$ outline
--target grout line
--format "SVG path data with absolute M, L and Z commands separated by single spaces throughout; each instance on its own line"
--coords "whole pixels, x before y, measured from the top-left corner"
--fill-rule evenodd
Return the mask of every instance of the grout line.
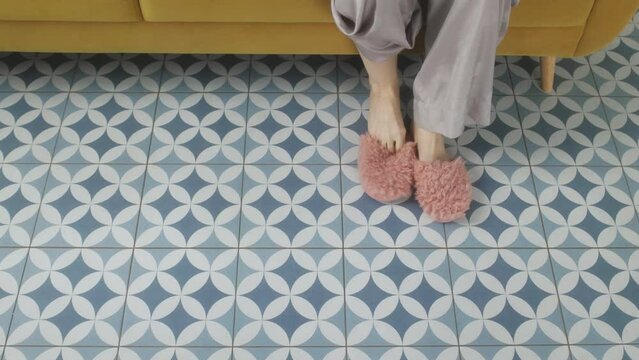
M 482 344 L 462 345 L 461 348 L 502 348 L 506 346 L 523 347 L 529 348 L 530 347 L 552 347 L 554 348 L 567 347 L 568 345 L 556 343 L 535 343 L 519 345 L 514 345 L 499 343 L 493 344 Z M 323 345 L 278 346 L 262 345 L 253 345 L 249 346 L 242 346 L 243 349 L 280 349 L 284 348 L 295 349 L 333 349 L 342 348 L 345 346 Z M 574 344 L 570 346 L 588 347 L 593 346 L 604 346 L 625 345 L 638 346 L 639 342 L 613 343 L 594 342 L 592 343 L 584 343 Z M 174 349 L 215 349 L 219 350 L 224 349 L 231 349 L 231 346 L 216 346 L 194 345 L 188 345 L 171 347 Z M 62 345 L 55 348 L 71 349 L 82 348 L 113 349 L 117 348 L 115 346 L 85 345 Z M 135 346 L 124 346 L 124 348 L 133 349 L 167 349 L 168 346 L 152 345 L 137 345 Z M 455 345 L 411 345 L 411 347 L 419 348 L 442 349 L 455 348 Z M 390 345 L 358 345 L 352 347 L 357 348 L 385 349 L 398 347 L 399 346 Z M 48 349 L 55 346 L 43 344 L 38 345 L 28 344 L 30 345 L 7 346 L 11 348 L 44 348 Z
M 508 60 L 508 56 L 504 56 L 504 60 L 505 62 L 507 75 L 509 79 L 510 87 L 513 93 L 509 94 L 504 94 L 504 96 L 511 96 L 515 97 L 515 85 L 514 87 L 515 82 L 513 78 L 513 75 L 510 68 L 510 61 Z M 493 87 L 494 89 L 494 84 Z M 516 103 L 516 98 L 515 101 Z
M 356 163 L 344 163 L 340 164 L 336 163 L 331 164 L 323 163 L 312 163 L 308 164 L 302 163 L 249 163 L 245 164 L 237 163 L 176 163 L 172 162 L 168 163 L 149 163 L 149 165 L 158 166 L 168 166 L 172 167 L 181 166 L 239 166 L 246 165 L 259 167 L 264 166 L 274 167 L 275 166 L 282 167 L 286 166 L 319 167 L 348 166 L 356 166 Z M 533 164 L 532 167 L 555 168 L 577 168 L 596 169 L 629 168 L 639 168 L 639 165 L 626 166 L 618 165 L 601 165 L 547 164 Z M 142 163 L 130 163 L 110 162 L 106 163 L 76 162 L 56 162 L 52 165 L 77 165 L 81 166 L 90 165 L 117 166 L 142 166 L 146 164 Z M 470 167 L 499 168 L 522 168 L 528 164 L 504 164 L 496 163 L 492 164 L 470 163 L 466 165 Z M 0 162 L 0 164 L 21 165 L 44 165 L 49 163 L 10 162 Z
M 74 91 L 72 91 L 73 85 L 74 85 L 79 72 L 80 72 L 79 66 L 81 58 L 81 54 L 77 53 L 75 53 L 76 57 L 76 61 L 71 79 L 71 81 L 69 85 L 69 89 L 68 92 L 70 93 Z
M 205 166 L 236 166 L 240 165 L 261 166 L 310 166 L 317 167 L 346 166 L 356 166 L 356 162 L 336 163 L 274 163 L 270 162 L 262 163 L 237 163 L 207 162 L 203 163 L 183 162 L 155 162 L 148 165 L 161 166 L 192 166 L 196 165 Z M 530 165 L 534 167 L 555 168 L 568 168 L 572 167 L 581 168 L 617 168 L 624 167 L 637 168 L 639 165 L 626 166 L 618 165 L 610 165 L 588 164 L 584 165 L 566 164 L 541 164 Z M 114 162 L 103 163 L 81 162 L 68 162 L 64 161 L 52 163 L 55 165 L 95 165 L 138 166 L 145 165 L 145 163 L 136 163 Z M 520 168 L 527 164 L 506 164 L 496 163 L 492 164 L 472 163 L 468 162 L 467 166 L 471 167 L 514 168 Z M 25 165 L 40 165 L 49 163 L 33 162 L 0 162 L 0 164 Z
M 611 96 L 601 96 L 600 86 L 597 81 L 592 65 L 590 61 L 590 57 L 587 57 L 587 61 L 590 73 L 593 78 L 603 112 L 606 124 L 610 133 L 610 142 L 612 142 L 616 152 L 617 158 L 619 161 L 619 167 L 620 165 L 623 169 L 623 165 L 621 153 L 612 129 L 611 122 L 610 123 L 611 117 L 607 109 L 607 107 L 603 99 Z
M 451 292 L 451 305 L 453 312 L 454 327 L 455 327 L 456 344 L 458 356 L 459 359 L 462 359 L 462 349 L 460 341 L 459 322 L 457 313 L 456 298 L 454 290 L 454 283 L 452 273 L 451 264 L 451 260 L 450 252 L 451 248 L 448 245 L 448 236 L 447 225 L 443 223 L 442 228 L 446 254 L 446 259 L 449 281 Z
M 52 168 L 54 151 L 50 156 L 51 158 L 48 164 L 48 169 L 42 189 L 42 195 L 39 203 L 29 241 L 29 246 L 27 247 L 27 252 L 25 255 L 24 263 L 18 284 L 15 300 L 13 304 L 11 315 L 5 334 L 4 348 L 7 346 L 9 338 L 11 334 L 11 329 L 17 308 L 21 290 L 30 256 L 31 249 L 31 245 L 35 236 L 35 232 L 37 228 L 38 221 L 42 206 L 43 201 L 46 194 L 48 183 Z M 60 122 L 54 143 L 54 150 L 57 145 L 61 131 L 62 123 L 66 115 L 67 109 L 70 99 L 70 90 L 72 86 L 72 82 L 70 83 L 64 106 Z M 72 81 L 78 69 L 79 55 L 77 56 L 73 72 Z M 4 360 L 4 349 L 3 350 L 2 355 Z M 63 92 L 55 92 L 58 93 L 65 93 Z
M 548 244 L 548 231 L 546 230 L 545 221 L 546 221 L 543 215 L 539 201 L 539 193 L 537 189 L 536 180 L 531 168 L 531 174 L 533 189 L 535 196 L 537 200 L 537 205 L 539 213 L 540 222 L 541 224 L 545 242 L 546 242 L 546 250 L 553 280 L 553 284 L 555 289 L 558 303 L 559 314 L 562 322 L 563 334 L 566 339 L 566 346 L 568 346 L 569 355 L 571 359 L 574 358 L 572 354 L 572 350 L 570 344 L 569 337 L 567 329 L 565 317 L 563 313 L 562 303 L 561 298 L 559 294 L 556 272 L 554 268 L 554 262 L 551 253 L 551 248 L 549 247 Z M 554 247 L 552 249 L 558 249 Z
M 258 251 L 265 250 L 299 250 L 303 249 L 320 250 L 334 250 L 341 249 L 341 247 L 327 247 L 309 246 L 293 247 L 261 246 L 260 247 L 250 246 L 231 247 L 211 246 L 182 247 L 178 246 L 154 246 L 134 247 L 116 246 L 94 247 L 52 246 L 31 246 L 31 248 L 38 249 L 81 249 L 88 248 L 98 250 L 114 250 L 135 249 L 162 250 L 219 250 L 242 249 L 246 250 L 250 249 Z M 442 247 L 422 247 L 418 246 L 400 247 L 366 246 L 344 247 L 344 249 L 353 250 L 442 250 L 446 249 L 463 250 L 540 250 L 548 248 L 546 247 L 522 246 L 512 246 L 507 246 L 490 247 L 472 246 Z M 630 250 L 639 249 L 639 246 L 613 246 L 591 247 L 566 246 L 548 247 L 550 249 L 557 250 L 573 250 L 582 251 L 599 249 Z M 27 248 L 30 246 L 0 246 L 0 249 L 16 249 Z
M 514 94 L 514 86 L 513 88 L 513 95 L 514 100 L 515 110 L 517 114 L 517 118 L 521 132 L 526 158 L 531 175 L 532 177 L 532 168 L 530 159 L 531 155 L 528 145 L 528 141 L 523 125 L 522 111 L 521 111 L 518 99 L 519 95 Z M 510 68 L 510 63 L 508 63 L 508 72 L 512 79 L 512 74 Z M 519 168 L 526 165 L 513 165 Z M 512 83 L 514 84 L 514 80 Z
M 624 167 L 622 167 L 622 175 L 625 181 L 628 192 L 628 195 L 630 199 L 631 205 L 634 209 L 635 215 L 635 221 L 636 219 L 639 223 L 639 212 L 638 208 L 639 204 L 635 202 L 632 189 L 630 185 L 631 181 Z M 628 167 L 637 170 L 639 170 L 639 168 L 636 168 Z M 608 246 L 604 248 L 615 248 L 613 247 Z M 637 194 L 639 194 L 639 190 L 638 189 Z
M 637 168 L 630 165 L 624 165 L 622 159 L 622 153 L 619 148 L 620 146 L 617 139 L 614 135 L 612 128 L 611 121 L 613 115 L 608 113 L 613 111 L 608 109 L 603 100 L 604 96 L 600 96 L 603 109 L 604 109 L 604 115 L 606 118 L 606 122 L 608 126 L 611 133 L 611 140 L 615 147 L 617 154 L 617 158 L 619 161 L 619 165 L 615 167 L 620 167 L 622 172 L 623 177 L 625 181 L 628 192 L 629 197 L 632 205 L 635 211 L 635 220 L 639 221 L 639 212 L 637 209 L 638 203 L 635 202 L 631 187 L 630 185 L 631 181 L 626 171 L 626 167 L 629 168 Z M 632 114 L 628 114 L 626 106 L 622 104 L 628 118 L 628 121 L 633 122 L 629 117 Z M 626 97 L 626 99 L 635 99 L 632 97 Z
M 600 98 L 602 97 L 600 89 L 603 84 L 600 84 L 597 76 L 595 76 L 594 70 L 592 66 L 591 57 L 592 56 L 587 56 L 584 58 L 586 58 L 589 68 L 591 76 L 592 76 L 597 93 Z M 605 52 L 605 49 L 600 50 Z
M 444 224 L 443 228 L 446 247 L 446 259 L 448 271 L 452 302 L 453 315 L 455 328 L 455 332 L 457 345 L 458 355 L 461 359 L 461 346 L 460 342 L 459 321 L 458 319 L 456 302 L 455 298 L 454 285 L 451 266 L 451 262 L 450 249 L 448 246 L 448 240 L 446 228 L 446 225 Z
M 120 323 L 120 327 L 118 335 L 118 340 L 116 358 L 119 358 L 122 336 L 124 328 L 124 321 L 127 311 L 129 292 L 131 281 L 131 276 L 133 265 L 135 261 L 135 252 L 138 233 L 140 226 L 140 221 L 142 210 L 142 206 L 144 202 L 144 198 L 146 187 L 146 183 L 148 176 L 148 171 L 151 147 L 153 140 L 153 132 L 154 132 L 158 106 L 160 101 L 159 96 L 159 89 L 162 83 L 163 71 L 160 74 L 160 78 L 158 88 L 158 92 L 156 92 L 156 101 L 152 121 L 150 136 L 151 138 L 149 142 L 146 155 L 147 160 L 145 165 L 144 177 L 140 191 L 140 203 L 137 216 L 135 231 L 133 235 L 133 246 L 131 252 L 131 258 L 129 264 L 129 268 L 127 280 L 121 319 Z M 166 55 L 163 55 L 162 60 L 162 69 L 166 59 Z
M 244 182 L 246 175 L 246 151 L 249 123 L 249 110 L 251 102 L 250 96 L 251 79 L 253 55 L 249 55 L 248 64 L 249 62 L 249 71 L 247 83 L 248 89 L 245 113 L 245 126 L 244 141 L 242 153 L 242 176 L 240 188 L 240 211 L 237 232 L 237 243 L 236 264 L 234 286 L 233 321 L 231 331 L 231 357 L 235 356 L 236 325 L 237 307 L 237 299 L 239 275 L 240 251 L 240 245 L 242 234 L 242 223 L 244 199 Z
M 548 234 L 545 226 L 545 222 L 539 199 L 539 193 L 536 186 L 536 181 L 533 170 L 533 166 L 531 162 L 531 155 L 528 143 L 529 139 L 525 134 L 523 124 L 522 111 L 518 99 L 518 95 L 515 94 L 515 104 L 519 122 L 524 140 L 524 144 L 526 152 L 531 181 L 537 205 L 540 222 L 546 245 L 546 250 L 553 280 L 553 284 L 555 289 L 558 302 L 558 306 L 563 328 L 563 336 L 565 336 L 570 358 L 573 358 L 568 339 L 568 334 L 565 323 L 565 319 L 563 313 L 561 300 L 559 296 L 557 281 L 553 265 L 552 257 L 548 245 Z
M 598 97 L 601 99 L 602 97 L 600 89 L 600 85 L 597 80 L 597 76 L 595 74 L 593 67 L 592 68 L 591 57 L 589 56 L 585 56 L 586 62 L 588 66 L 590 76 L 593 82 Z
M 221 91 L 216 90 L 212 91 L 177 91 L 173 90 L 167 91 L 147 91 L 139 90 L 123 91 L 75 90 L 70 93 L 95 94 L 103 94 L 107 93 L 128 95 L 131 94 L 138 94 L 142 95 L 159 93 L 162 94 L 178 94 L 182 95 L 189 94 L 207 94 L 211 93 L 220 94 L 235 95 L 244 93 L 275 94 L 303 94 L 326 95 L 336 94 L 336 92 L 330 91 L 315 91 L 311 90 L 297 91 L 287 91 L 283 90 L 271 91 L 264 90 L 252 91 L 247 90 L 243 91 L 238 90 L 232 91 L 225 90 Z M 0 94 L 29 93 L 52 93 L 67 92 L 60 90 L 57 91 L 53 90 L 16 91 L 14 90 L 0 90 Z M 349 92 L 347 93 L 362 94 L 367 94 L 364 92 Z
M 339 168 L 340 204 L 341 242 L 342 240 L 342 280 L 343 302 L 343 309 L 342 309 L 344 324 L 343 333 L 344 331 L 344 339 L 345 357 L 348 358 L 348 327 L 346 310 L 347 312 L 346 289 L 347 285 L 346 280 L 346 253 L 344 243 L 345 237 L 344 214 L 344 204 L 343 200 L 344 196 L 344 192 L 342 160 L 342 141 L 341 110 L 340 91 L 339 68 L 340 56 L 336 56 L 335 60 L 336 68 L 336 103 L 338 139 L 338 156 L 339 164 L 337 165 Z

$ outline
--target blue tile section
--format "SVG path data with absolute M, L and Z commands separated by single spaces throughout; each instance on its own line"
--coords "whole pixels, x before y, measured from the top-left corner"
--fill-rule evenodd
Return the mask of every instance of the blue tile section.
M 245 55 L 166 55 L 165 60 L 160 91 L 170 93 L 215 92 L 244 92 L 248 90 L 250 66 L 250 57 Z
M 352 56 L 74 54 L 0 54 L 0 358 L 9 359 L 573 359 L 639 359 L 639 72 L 635 61 L 639 47 L 639 15 L 611 45 L 588 57 L 558 61 L 555 92 L 546 95 L 539 87 L 539 59 L 526 57 L 497 57 L 491 126 L 467 128 L 458 139 L 447 140 L 448 154 L 465 158 L 473 184 L 473 201 L 466 218 L 444 225 L 433 222 L 413 200 L 393 205 L 379 204 L 362 192 L 357 169 L 359 135 L 367 129 L 369 83 L 360 59 Z M 410 55 L 399 58 L 402 110 L 407 122 L 411 119 L 411 88 L 422 58 Z
M 184 163 L 239 164 L 243 163 L 246 131 L 245 115 L 248 97 L 246 93 L 221 93 L 217 94 L 209 93 L 160 93 L 153 130 L 153 139 L 149 159 L 149 163 L 172 163 L 177 164 Z
M 0 121 L 3 130 L 0 136 L 0 160 L 5 163 L 50 163 L 67 103 L 68 94 L 63 92 L 30 92 L 24 93 L 10 92 L 8 93 L 0 93 Z
M 577 58 L 559 59 L 556 64 L 555 88 L 552 93 L 555 95 L 572 96 L 597 96 L 598 93 L 594 78 L 587 58 L 581 57 Z M 537 59 L 529 57 L 508 57 L 507 59 L 511 73 L 513 84 L 514 93 L 517 95 L 527 96 L 534 95 L 547 95 L 541 88 L 539 80 L 541 72 L 541 67 Z
M 81 54 L 78 60 L 78 65 L 71 90 L 75 92 L 116 92 L 121 93 L 144 92 L 156 92 L 160 89 L 160 85 L 164 60 L 164 55 L 134 54 Z
M 61 92 L 68 92 L 71 88 L 71 83 L 73 82 L 74 74 L 78 71 L 77 67 L 79 58 L 78 54 L 62 54 L 0 53 L 0 90 L 3 92 L 34 92 L 38 91 Z

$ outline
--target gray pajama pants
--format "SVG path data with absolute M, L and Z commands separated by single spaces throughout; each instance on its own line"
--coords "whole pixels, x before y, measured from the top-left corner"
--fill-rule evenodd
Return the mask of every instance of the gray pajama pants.
M 372 61 L 383 61 L 405 49 L 412 48 L 424 21 L 425 31 L 426 53 L 425 60 L 414 82 L 414 119 L 418 127 L 452 138 L 460 137 L 465 125 L 488 125 L 490 121 L 493 79 L 496 48 L 507 30 L 512 0 L 332 0 L 333 17 L 340 30 L 354 41 L 361 55 Z

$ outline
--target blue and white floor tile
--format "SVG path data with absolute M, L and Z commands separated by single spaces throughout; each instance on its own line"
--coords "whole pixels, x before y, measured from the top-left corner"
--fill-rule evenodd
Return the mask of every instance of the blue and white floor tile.
M 446 226 L 432 221 L 412 199 L 401 204 L 382 205 L 365 195 L 359 183 L 357 167 L 359 135 L 366 130 L 369 83 L 360 58 L 349 56 L 70 54 L 0 54 L 0 355 L 4 360 L 92 359 L 97 360 L 342 359 L 551 359 L 556 360 L 639 359 L 639 84 L 635 54 L 639 48 L 639 16 L 604 50 L 585 58 L 561 59 L 557 65 L 556 90 L 547 96 L 539 86 L 538 58 L 497 57 L 491 126 L 467 128 L 460 138 L 447 141 L 449 155 L 465 158 L 473 184 L 473 202 L 467 216 Z M 411 121 L 411 90 L 422 57 L 408 54 L 399 58 L 402 109 L 406 122 Z
M 238 234 L 240 219 L 242 167 L 226 165 L 148 165 L 144 194 L 142 198 L 141 214 L 137 228 L 138 234 L 135 245 L 139 248 L 179 248 L 212 247 L 232 248 L 238 246 Z
M 571 360 L 569 347 L 567 345 L 559 346 L 550 345 L 534 346 L 526 346 L 516 345 L 514 346 L 493 346 L 471 347 L 460 347 L 461 359 L 466 360 L 478 360 L 501 359 L 521 360 L 525 359 L 536 360 Z
M 345 346 L 344 321 L 344 295 L 342 253 L 342 249 L 308 249 L 257 250 L 240 249 L 238 275 L 241 280 L 237 285 L 234 345 L 240 346 Z
M 255 164 L 339 164 L 339 134 L 337 110 L 337 94 L 331 94 L 255 93 L 251 93 L 249 97 L 249 107 L 247 117 L 246 163 Z
M 61 249 L 42 249 L 32 248 L 25 267 L 9 334 L 6 342 L 8 346 L 31 345 L 70 346 L 117 346 L 124 308 L 132 250 L 128 249 L 117 250 L 107 249 L 96 250 L 87 248 Z
M 144 360 L 148 359 L 157 360 L 187 360 L 191 359 L 216 360 L 225 360 L 238 359 L 238 356 L 232 357 L 232 348 L 221 348 L 211 347 L 201 348 L 193 347 L 189 348 L 183 347 L 120 347 L 117 360 Z
M 78 54 L 62 54 L 2 53 L 0 56 L 0 91 L 5 92 L 33 92 L 37 91 L 60 92 L 66 92 L 70 90 L 74 75 L 77 71 Z
M 43 197 L 45 184 L 49 169 L 49 165 L 19 164 L 3 163 L 0 167 L 0 247 L 26 247 L 30 245 L 30 240 Z
M 370 85 L 368 81 L 368 76 L 360 57 L 356 56 L 339 56 L 337 60 L 337 76 L 339 93 L 360 93 L 367 94 L 370 89 Z M 402 93 L 410 92 L 415 78 L 421 66 L 422 57 L 414 54 L 406 54 L 398 59 L 398 72 L 400 83 Z
M 28 255 L 28 250 L 25 248 L 6 248 L 0 255 L 0 341 L 5 345 L 10 324 L 14 309 L 22 276 L 22 272 Z
M 17 92 L 13 93 L 0 93 L 0 125 L 2 129 L 0 133 L 0 161 L 7 163 L 50 163 L 52 156 L 68 97 L 68 93 L 50 93 Z
M 184 55 L 166 55 L 162 77 L 161 92 L 176 93 L 244 92 L 248 91 L 250 64 L 250 58 L 246 55 Z
M 450 251 L 451 269 L 451 276 L 454 280 L 453 288 L 459 333 L 459 344 L 464 345 L 518 345 L 567 344 L 558 303 L 557 291 L 553 282 L 552 268 L 547 250 L 519 249 L 515 250 L 499 249 L 482 250 L 474 249 L 456 249 Z
M 343 165 L 342 170 L 342 189 L 343 227 L 344 231 L 343 244 L 344 248 L 441 248 L 446 247 L 444 225 L 435 222 L 426 215 L 415 201 L 409 201 L 399 204 L 383 205 L 366 195 L 359 182 L 359 175 L 355 165 Z
M 296 165 L 249 165 L 244 168 L 242 208 L 242 223 L 240 231 L 240 247 L 270 247 L 293 248 L 313 247 L 326 248 L 342 248 L 340 181 L 340 166 L 320 165 L 310 165 L 306 166 Z
M 236 267 L 237 249 L 220 250 L 204 249 L 136 249 L 131 270 L 120 345 L 131 346 L 185 347 L 192 346 L 232 346 L 233 338 L 232 334 L 236 285 Z
M 618 98 L 604 97 L 603 101 L 616 146 L 620 156 L 621 165 L 626 166 L 639 166 L 639 99 L 626 97 Z
M 494 76 L 493 91 L 494 95 L 513 95 L 514 93 L 512 82 L 512 78 L 511 73 L 509 70 L 507 57 L 503 56 L 497 56 L 495 63 L 495 71 Z
M 606 345 L 571 346 L 572 356 L 574 360 L 595 360 L 599 359 L 622 360 L 639 358 L 639 346 L 628 344 L 616 345 L 612 346 Z
M 587 58 L 581 57 L 579 58 L 557 59 L 555 72 L 556 72 L 554 89 L 551 94 L 566 96 L 599 96 L 595 83 Z M 541 88 L 539 80 L 541 72 L 541 68 L 538 58 L 528 57 L 508 57 L 508 64 L 512 77 L 514 91 L 515 95 L 529 96 L 539 95 L 546 96 L 546 93 Z
M 368 93 L 370 89 L 370 86 L 368 82 L 368 76 L 360 57 L 356 56 L 339 56 L 337 60 L 337 68 L 338 90 L 341 93 Z
M 246 93 L 233 94 L 229 93 L 214 94 L 210 93 L 160 93 L 153 129 L 153 140 L 150 152 L 149 163 L 226 163 L 241 164 L 244 159 L 244 148 L 246 132 L 246 124 L 244 116 L 248 102 L 248 97 Z
M 639 337 L 637 316 L 639 311 L 639 285 L 636 280 L 639 275 L 639 249 L 605 249 L 551 249 L 550 252 L 557 282 L 557 288 L 563 312 L 569 342 L 574 345 L 591 344 L 639 344 Z
M 632 198 L 634 203 L 637 210 L 637 214 L 639 215 L 639 167 L 635 168 L 626 167 L 624 169 L 624 173 L 629 183 L 630 189 L 630 195 Z
M 50 169 L 45 190 L 40 203 L 39 215 L 30 246 L 45 247 L 97 248 L 106 247 L 133 247 L 141 199 L 142 187 L 145 175 L 145 167 L 141 165 L 117 165 L 91 164 L 87 165 L 71 164 L 53 164 Z
M 157 100 L 157 94 L 131 93 L 108 93 L 71 93 L 66 107 L 65 116 L 59 128 L 60 132 L 57 142 L 53 163 L 114 163 L 143 164 L 147 162 Z
M 453 290 L 450 283 L 448 257 L 445 249 L 421 250 L 387 249 L 383 250 L 363 249 L 359 250 L 349 249 L 344 252 L 346 260 L 345 274 L 347 281 L 345 290 L 346 300 L 346 313 L 347 343 L 351 346 L 381 346 L 455 345 L 458 343 L 454 318 Z
M 99 360 L 109 360 L 116 359 L 118 351 L 118 347 L 30 347 L 7 347 L 5 353 L 5 358 L 19 360 L 28 360 L 32 359 L 43 360 L 74 359 Z
M 352 360 L 394 360 L 413 359 L 454 360 L 459 359 L 459 351 L 458 347 L 442 347 L 438 346 L 426 347 L 417 347 L 411 346 L 399 347 L 349 347 L 348 352 L 348 358 Z
M 604 247 L 639 247 L 639 223 L 622 167 L 533 167 L 533 174 L 546 235 L 549 248 L 564 247 L 591 248 Z
M 76 92 L 118 92 L 157 92 L 160 88 L 161 77 L 164 60 L 164 55 L 146 54 L 81 54 L 78 60 L 78 65 L 71 91 Z
M 602 101 L 599 97 L 531 96 L 529 97 L 518 97 L 517 100 L 531 165 L 560 165 L 611 166 L 620 164 Z
M 544 236 L 538 202 L 533 185 L 533 177 L 529 167 L 519 167 L 505 166 L 499 167 L 485 166 L 473 166 L 468 168 L 470 177 L 473 183 L 473 200 L 470 208 L 465 217 L 452 223 L 445 224 L 447 239 L 446 243 L 448 247 L 455 248 L 473 247 L 504 248 L 512 247 L 523 248 L 543 248 L 547 246 Z
M 301 360 L 308 359 L 331 360 L 346 360 L 346 347 L 283 347 L 279 348 L 267 347 L 244 347 L 242 348 L 235 348 L 233 354 L 233 359 L 238 360 L 257 360 L 266 359 L 270 360 L 281 359 Z M 221 359 L 226 359 L 222 357 Z
M 592 55 L 588 58 L 601 96 L 631 96 L 635 97 L 639 96 L 639 76 L 638 72 L 639 65 L 636 61 L 637 55 L 639 48 L 639 39 L 630 37 L 619 37 L 603 50 Z
M 449 155 L 453 158 L 459 156 L 463 157 L 466 162 L 471 164 L 486 165 L 528 165 L 529 161 L 522 128 L 519 118 L 516 100 L 514 96 L 495 96 L 493 100 L 493 107 L 491 113 L 492 123 L 486 127 L 479 127 L 475 125 L 468 126 L 459 138 L 446 140 Z
M 358 156 L 358 148 L 360 141 L 360 135 L 366 132 L 366 125 L 370 106 L 367 94 L 351 93 L 344 93 L 339 95 L 339 125 L 340 147 L 340 158 L 342 164 L 356 164 Z
M 335 93 L 337 89 L 337 60 L 335 56 L 304 56 L 298 55 L 286 56 L 264 55 L 254 55 L 251 60 L 251 77 L 250 92 L 300 93 Z

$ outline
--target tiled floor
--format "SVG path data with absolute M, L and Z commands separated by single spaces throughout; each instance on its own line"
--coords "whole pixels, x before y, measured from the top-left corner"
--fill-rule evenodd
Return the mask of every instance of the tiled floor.
M 414 200 L 395 206 L 377 204 L 362 193 L 356 169 L 358 134 L 365 130 L 368 83 L 356 57 L 0 54 L 0 351 L 6 359 L 345 359 L 639 359 L 639 26 L 631 23 L 611 46 L 589 57 L 559 61 L 555 94 L 545 95 L 538 86 L 539 68 L 536 58 L 497 58 L 493 125 L 484 129 L 470 128 L 448 148 L 466 159 L 474 185 L 474 201 L 466 219 L 442 226 L 424 216 Z M 419 58 L 401 57 L 404 99 L 410 99 L 410 86 L 419 66 Z

